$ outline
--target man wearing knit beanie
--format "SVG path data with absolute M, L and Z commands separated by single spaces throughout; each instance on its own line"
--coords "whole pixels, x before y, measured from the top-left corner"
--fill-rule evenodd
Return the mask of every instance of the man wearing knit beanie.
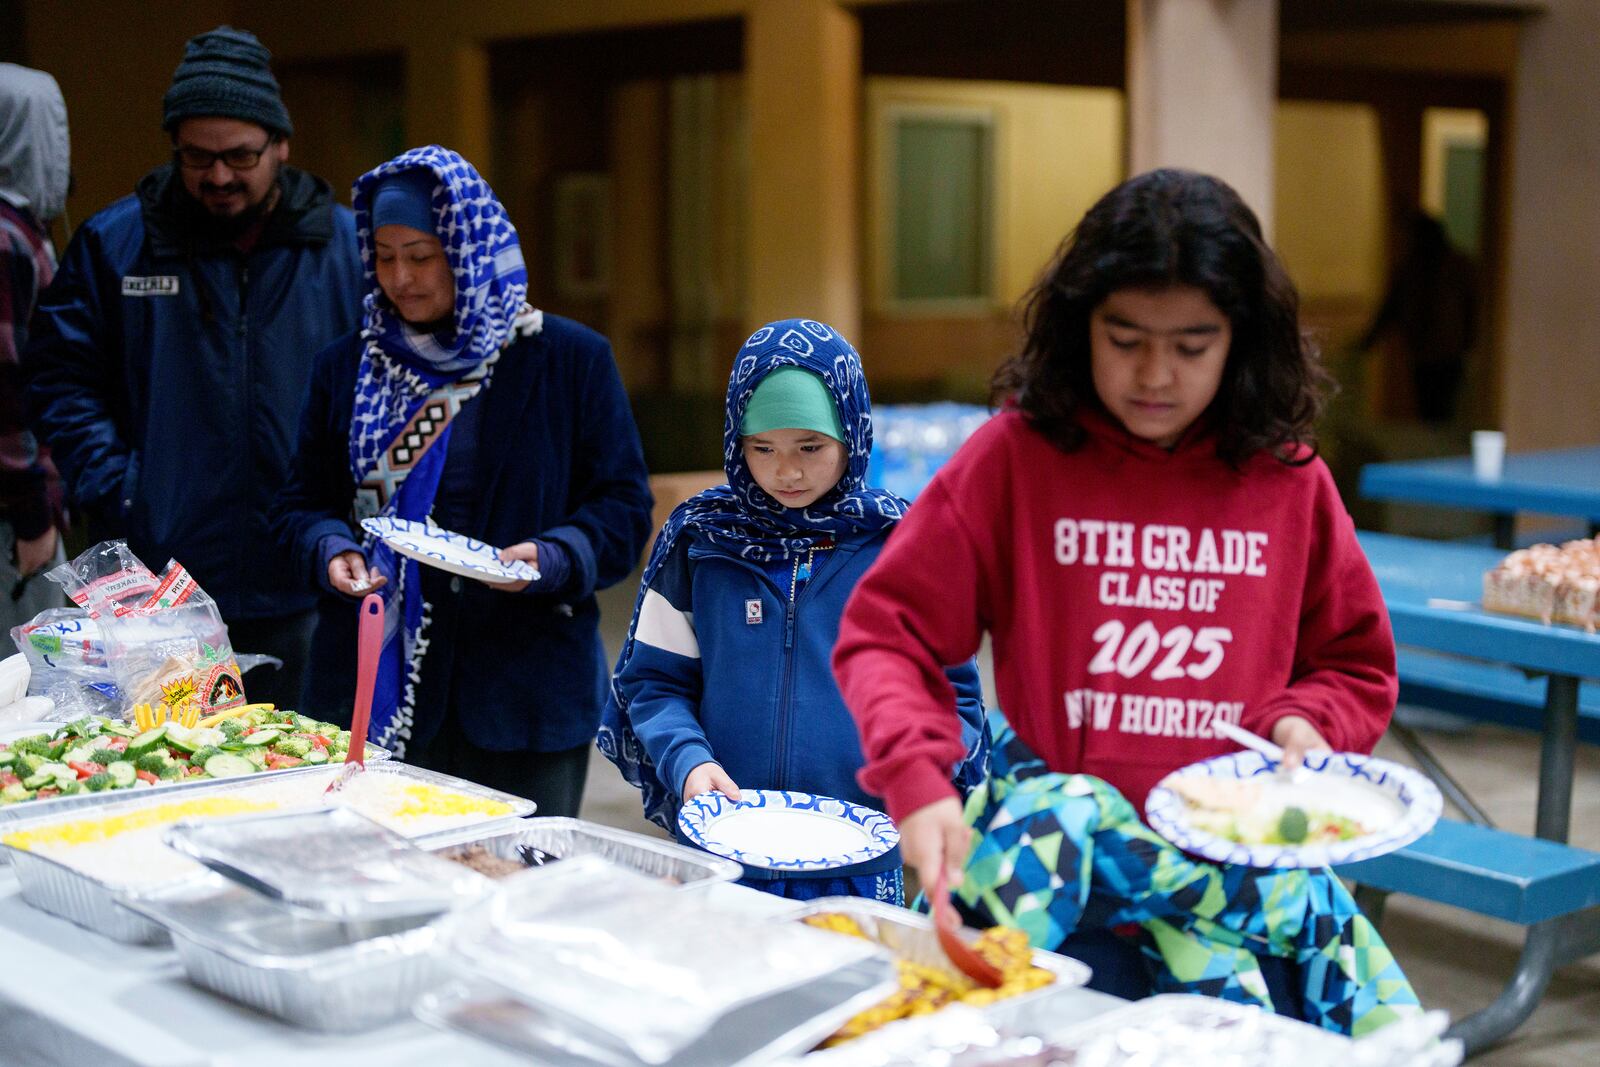
M 277 673 L 258 669 L 244 680 L 250 699 L 296 706 L 313 624 L 314 587 L 279 554 L 267 517 L 286 476 L 315 353 L 359 322 L 361 271 L 351 212 L 336 204 L 327 182 L 287 165 L 292 126 L 265 48 L 252 34 L 224 26 L 189 39 L 163 102 L 162 125 L 172 140 L 173 159 L 140 179 L 133 193 L 90 218 L 75 234 L 53 284 L 39 302 L 24 360 L 29 414 L 36 434 L 48 443 L 94 541 L 121 536 L 153 568 L 177 558 L 219 604 L 237 652 L 272 654 L 285 662 Z

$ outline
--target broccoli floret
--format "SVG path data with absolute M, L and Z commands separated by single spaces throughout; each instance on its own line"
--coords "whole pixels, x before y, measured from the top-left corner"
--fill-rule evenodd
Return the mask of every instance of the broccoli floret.
M 159 775 L 169 762 L 163 755 L 152 752 L 139 757 L 134 763 L 136 770 Z
M 199 766 L 203 766 L 208 759 L 218 754 L 222 751 L 219 747 L 207 745 L 198 749 L 190 756 L 190 762 L 194 765 Z
M 184 766 L 174 762 L 164 762 L 159 770 L 153 772 L 162 780 L 175 780 L 184 777 Z
M 266 758 L 267 746 L 254 746 L 244 750 L 240 755 L 251 763 L 259 770 L 265 770 L 267 765 Z
M 102 749 L 95 749 L 90 756 L 90 761 L 105 766 L 124 758 L 120 753 L 114 750 L 101 748 Z
M 307 738 L 297 737 L 292 737 L 281 740 L 272 746 L 279 754 L 290 756 L 301 757 L 305 756 L 312 746 L 312 742 Z
M 99 792 L 111 787 L 114 783 L 110 773 L 102 772 L 93 775 L 83 781 L 83 787 L 92 792 Z
M 52 746 L 47 736 L 42 734 L 25 737 L 11 743 L 10 750 L 21 755 L 29 755 L 43 758 L 47 757 Z
M 236 718 L 224 719 L 217 727 L 227 736 L 228 740 L 234 740 L 243 735 L 247 727 Z

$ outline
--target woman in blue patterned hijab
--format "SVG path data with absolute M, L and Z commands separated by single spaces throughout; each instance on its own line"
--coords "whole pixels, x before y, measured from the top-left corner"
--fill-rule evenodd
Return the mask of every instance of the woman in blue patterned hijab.
M 296 567 L 324 590 L 303 707 L 332 720 L 348 714 L 354 679 L 356 600 L 375 590 L 386 606 L 368 738 L 411 763 L 533 798 L 543 814 L 576 815 L 599 710 L 604 664 L 594 592 L 630 573 L 650 532 L 647 474 L 625 391 L 606 339 L 579 324 L 531 309 L 518 235 L 501 203 L 471 164 L 448 148 L 427 146 L 407 151 L 357 179 L 352 197 L 367 291 L 360 327 L 317 355 L 292 474 L 275 510 L 274 528 Z M 375 533 L 410 523 L 451 531 L 473 552 L 498 547 L 499 557 L 532 566 L 526 581 L 470 568 L 454 573 L 398 555 Z

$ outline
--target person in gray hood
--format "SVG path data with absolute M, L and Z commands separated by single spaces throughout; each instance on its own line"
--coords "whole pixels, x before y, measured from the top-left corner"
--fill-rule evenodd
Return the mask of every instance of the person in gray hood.
M 38 295 L 52 280 L 57 262 L 47 226 L 64 211 L 69 181 L 70 152 L 65 101 L 55 79 L 46 72 L 0 62 L 0 633 L 30 619 L 39 611 L 65 602 L 56 586 L 36 576 L 61 554 L 58 520 L 59 479 L 48 456 L 24 425 L 19 358 Z

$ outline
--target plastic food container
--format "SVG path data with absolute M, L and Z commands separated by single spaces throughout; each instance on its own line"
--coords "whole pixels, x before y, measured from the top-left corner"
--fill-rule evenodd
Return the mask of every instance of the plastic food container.
M 690 888 L 735 880 L 742 875 L 740 864 L 678 844 L 567 817 L 526 818 L 514 826 L 486 834 L 479 828 L 469 828 L 456 838 L 442 835 L 429 840 L 429 849 L 443 855 L 478 844 L 499 858 L 521 862 L 519 848 L 534 848 L 559 861 L 584 856 L 598 856 L 624 868 Z

